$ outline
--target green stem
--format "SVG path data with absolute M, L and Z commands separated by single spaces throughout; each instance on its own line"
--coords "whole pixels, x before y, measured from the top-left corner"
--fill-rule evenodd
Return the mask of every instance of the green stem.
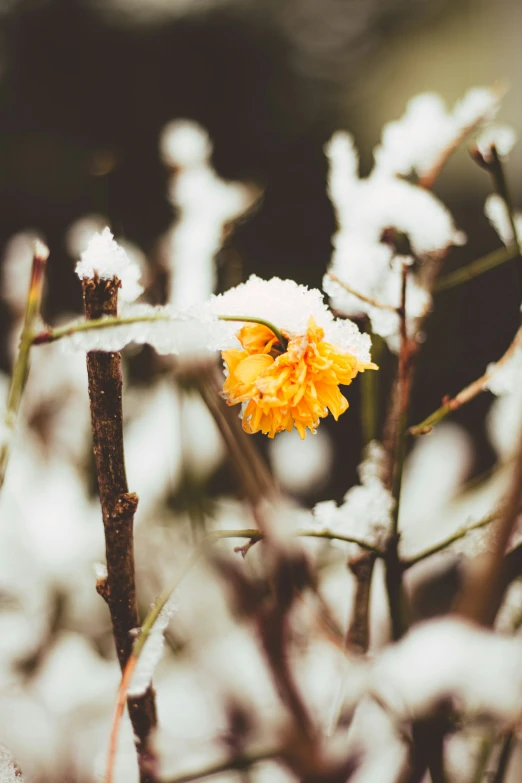
M 366 372 L 361 374 L 360 379 L 360 394 L 361 422 L 363 441 L 365 446 L 377 437 L 379 425 L 378 419 L 379 407 L 379 374 L 372 372 Z M 372 334 L 372 360 L 378 364 L 383 352 L 384 342 L 379 336 Z
M 168 321 L 173 320 L 170 314 L 159 312 L 152 314 L 147 314 L 132 316 L 107 316 L 91 320 L 77 321 L 58 327 L 49 327 L 43 331 L 35 335 L 33 339 L 33 344 L 37 345 L 51 343 L 74 334 L 138 323 L 164 321 Z
M 520 327 L 511 343 L 505 353 L 495 364 L 493 369 L 474 381 L 462 390 L 452 399 L 447 399 L 439 408 L 418 424 L 413 426 L 409 430 L 410 434 L 416 436 L 428 434 L 431 431 L 432 427 L 441 421 L 450 413 L 468 402 L 485 390 L 485 385 L 494 375 L 497 371 L 511 359 L 522 343 L 522 327 Z
M 111 735 L 111 744 L 107 772 L 107 780 L 111 782 L 119 729 L 127 692 L 131 678 L 143 649 L 158 618 L 180 583 L 205 552 L 208 545 L 220 540 L 230 538 L 247 538 L 251 540 L 259 540 L 265 537 L 262 531 L 258 529 L 233 529 L 212 531 L 206 534 L 197 547 L 192 553 L 175 579 L 158 597 L 148 614 L 133 645 L 131 656 L 128 660 L 122 675 L 119 693 L 118 704 Z M 348 541 L 364 546 L 364 542 L 349 538 L 335 536 L 326 530 L 324 531 L 297 531 L 297 535 L 324 537 Z M 373 547 L 369 547 L 372 551 L 376 551 Z M 193 780 L 189 776 L 186 780 Z
M 408 559 L 402 561 L 402 566 L 405 571 L 420 562 L 436 554 L 445 550 L 457 541 L 466 537 L 469 533 L 482 528 L 490 524 L 499 517 L 499 512 L 497 511 L 488 515 L 482 519 L 466 527 L 461 528 L 446 538 L 416 555 Z
M 87 321 L 76 321 L 59 327 L 49 328 L 32 336 L 32 343 L 35 345 L 51 343 L 68 336 L 79 333 L 139 323 L 176 320 L 171 314 L 159 311 L 154 313 L 131 316 L 111 316 Z M 288 342 L 279 329 L 270 322 L 260 318 L 248 316 L 235 316 L 219 315 L 217 320 L 258 323 L 270 329 L 279 341 L 285 352 Z
M 518 247 L 514 244 L 495 250 L 465 266 L 460 268 L 449 274 L 440 278 L 434 287 L 435 293 L 452 288 L 468 281 L 502 264 L 515 258 L 519 255 Z
M 418 424 L 411 427 L 409 431 L 411 435 L 418 436 L 430 433 L 432 428 L 446 417 L 453 410 L 448 403 L 445 403 Z
M 328 272 L 328 276 L 336 283 L 354 297 L 376 308 L 398 313 L 398 309 L 394 306 L 379 302 L 379 301 L 362 293 L 357 291 L 343 281 L 332 272 Z
M 220 315 L 217 319 L 225 321 L 235 321 L 256 323 L 267 327 L 276 336 L 284 351 L 287 349 L 288 341 L 283 335 L 279 329 L 278 329 L 270 322 L 260 318 L 247 316 L 232 316 Z
M 492 777 L 491 776 L 492 783 L 504 783 L 514 745 L 514 735 L 513 731 L 508 731 L 504 738 L 502 739 L 501 744 L 498 763 L 496 771 Z
M 191 773 L 185 773 L 169 779 L 167 783 L 192 783 L 222 773 L 229 771 L 243 771 L 248 769 L 260 762 L 276 758 L 281 753 L 281 749 L 275 748 L 269 748 L 256 751 L 251 751 L 242 755 L 237 756 L 226 761 L 217 763 Z
M 196 550 L 189 557 L 181 572 L 169 586 L 163 590 L 146 617 L 142 625 L 140 634 L 134 643 L 133 654 L 138 658 L 154 624 L 176 588 L 201 557 L 209 546 L 221 540 L 235 538 L 240 538 L 254 540 L 260 540 L 264 538 L 264 534 L 258 529 L 230 529 L 211 531 L 206 533 Z M 383 552 L 376 547 L 356 537 L 339 535 L 325 529 L 316 531 L 308 530 L 299 530 L 294 534 L 299 537 L 306 537 L 321 538 L 355 544 L 368 551 L 382 558 Z
M 45 266 L 50 251 L 38 240 L 35 244 L 31 276 L 19 348 L 13 367 L 4 421 L 7 432 L 7 437 L 0 450 L 0 489 L 3 485 L 9 457 L 11 437 L 16 425 L 20 406 L 28 375 L 30 352 L 33 343 L 35 324 L 39 316 L 43 289 Z
M 316 531 L 300 530 L 295 534 L 300 537 L 306 537 L 321 538 L 355 544 L 368 551 L 371 552 L 380 557 L 384 557 L 384 552 L 379 549 L 379 548 L 368 543 L 363 540 L 353 536 L 345 536 L 333 533 L 327 530 Z
M 494 744 L 494 737 L 487 735 L 482 738 L 478 754 L 478 760 L 470 783 L 483 783 L 492 749 Z

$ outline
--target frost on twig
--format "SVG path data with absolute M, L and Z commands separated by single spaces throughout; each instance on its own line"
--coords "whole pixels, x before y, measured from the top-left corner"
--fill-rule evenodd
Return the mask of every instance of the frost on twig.
M 143 695 L 152 682 L 153 674 L 162 656 L 164 645 L 164 634 L 170 620 L 177 609 L 177 597 L 173 594 L 163 607 L 150 632 L 140 653 L 127 693 L 130 697 Z
M 149 344 L 160 354 L 165 355 L 217 350 L 218 346 L 215 338 L 216 328 L 216 319 L 209 313 L 176 310 L 169 305 L 163 306 L 155 306 L 147 304 L 131 304 L 121 308 L 117 318 L 107 317 L 95 327 L 80 320 L 72 323 L 66 328 L 59 328 L 51 332 L 50 339 L 61 339 L 64 349 L 83 351 L 119 351 L 131 343 L 140 345 Z M 42 343 L 48 339 L 44 332 Z
M 0 744 L 0 783 L 24 783 L 24 778 L 21 771 L 14 760 L 9 750 Z
M 369 335 L 360 332 L 356 324 L 348 320 L 336 319 L 324 301 L 323 294 L 317 289 L 311 289 L 292 280 L 285 280 L 275 277 L 269 280 L 264 280 L 255 275 L 251 275 L 248 281 L 230 289 L 223 294 L 211 298 L 202 310 L 211 312 L 215 317 L 246 314 L 252 316 L 260 317 L 277 325 L 279 329 L 291 336 L 305 334 L 311 317 L 324 331 L 324 339 L 362 362 L 369 362 L 371 341 Z M 236 345 L 237 323 L 220 324 L 221 334 Z
M 493 120 L 499 108 L 501 95 L 499 90 L 488 88 L 472 88 L 455 105 L 452 111 L 448 111 L 441 97 L 435 93 L 423 93 L 416 96 L 408 102 L 405 114 L 399 120 L 390 122 L 384 126 L 380 144 L 374 152 L 376 166 L 382 172 L 391 175 L 407 176 L 414 171 L 421 180 L 433 180 L 448 156 L 463 139 L 474 130 Z
M 158 306 L 135 304 L 123 308 L 118 318 L 110 317 L 96 328 L 82 321 L 44 333 L 40 342 L 61 338 L 66 347 L 83 351 L 119 351 L 129 343 L 150 344 L 161 354 L 204 353 L 239 347 L 236 335 L 240 327 L 241 316 L 269 321 L 290 335 L 301 335 L 305 333 L 311 316 L 324 331 L 326 340 L 363 362 L 370 361 L 370 336 L 360 332 L 355 323 L 345 319 L 336 319 L 325 303 L 321 292 L 296 283 L 292 280 L 282 280 L 275 277 L 267 281 L 253 275 L 247 281 L 217 296 L 212 296 L 203 304 L 184 310 L 175 309 L 172 305 Z M 237 320 L 220 320 L 222 316 L 237 318 Z
M 87 365 L 94 451 L 105 538 L 107 565 L 107 578 L 102 591 L 109 607 L 117 655 L 122 671 L 131 653 L 132 645 L 131 630 L 139 625 L 136 596 L 133 533 L 134 517 L 138 502 L 137 496 L 128 490 L 124 461 L 122 415 L 122 380 L 119 354 L 114 352 L 92 351 L 87 354 Z M 116 315 L 118 290 L 116 281 L 98 278 L 83 278 L 84 309 L 87 319 Z M 149 689 L 141 699 L 128 699 L 129 712 L 137 740 L 138 755 L 141 763 L 146 756 L 150 732 L 157 722 L 153 692 Z M 142 769 L 141 783 L 150 780 Z
M 498 194 L 492 194 L 487 197 L 484 208 L 484 213 L 497 233 L 504 245 L 508 246 L 514 243 L 513 229 L 506 203 Z M 522 235 L 522 212 L 515 212 L 513 216 L 519 242 Z
M 486 373 L 487 379 L 484 384 L 484 388 L 488 390 L 497 396 L 501 396 L 514 394 L 520 390 L 522 381 L 522 341 L 520 338 L 515 344 L 514 348 L 507 360 L 489 364 L 486 369 Z
M 383 446 L 374 440 L 367 447 L 365 457 L 359 468 L 360 484 L 349 489 L 344 498 L 344 503 L 340 507 L 333 501 L 327 501 L 317 504 L 313 511 L 313 524 L 321 528 L 326 528 L 335 534 L 357 537 L 380 549 L 384 546 L 391 527 L 394 502 L 391 493 L 382 482 L 383 470 L 386 456 Z M 356 555 L 360 550 L 356 547 L 353 554 Z
M 329 162 L 328 190 L 336 211 L 338 230 L 333 239 L 334 248 L 330 270 L 340 281 L 363 295 L 364 299 L 350 293 L 328 275 L 323 279 L 323 288 L 331 297 L 333 308 L 348 316 L 366 313 L 372 322 L 372 330 L 385 338 L 394 350 L 398 350 L 399 317 L 396 311 L 400 308 L 403 264 L 430 257 L 436 258 L 445 253 L 450 245 L 463 243 L 462 235 L 456 231 L 450 212 L 432 194 L 423 189 L 382 171 L 376 166 L 368 179 L 360 180 L 357 175 L 357 164 L 352 140 L 348 133 L 336 132 L 325 149 Z M 407 317 L 410 327 L 429 311 L 431 299 L 420 277 L 409 273 L 407 284 Z M 383 241 L 390 229 L 408 237 L 406 245 L 400 256 L 390 243 Z M 372 299 L 386 307 L 377 307 L 370 303 Z
M 406 301 L 408 333 L 413 334 L 418 321 L 426 315 L 431 305 L 430 287 L 437 263 L 452 245 L 462 245 L 466 240 L 464 234 L 456 230 L 452 217 L 444 205 L 426 189 L 433 180 L 449 154 L 468 134 L 491 121 L 498 110 L 500 93 L 495 89 L 474 88 L 449 113 L 438 95 L 430 93 L 419 95 L 410 102 L 402 119 L 384 126 L 381 142 L 374 152 L 375 164 L 371 175 L 365 180 L 359 179 L 357 155 L 352 137 L 344 132 L 336 132 L 325 149 L 329 162 L 328 191 L 337 215 L 338 230 L 333 239 L 334 248 L 330 270 L 342 283 L 337 282 L 327 275 L 322 283 L 335 309 L 348 316 L 366 314 L 370 319 L 373 331 L 385 338 L 391 350 L 398 351 L 399 316 L 396 311 L 400 305 L 402 263 L 418 263 L 408 276 Z M 390 229 L 407 237 L 405 248 L 393 247 L 385 240 Z M 509 131 L 502 129 L 497 134 L 506 151 L 510 145 Z M 421 178 L 421 186 L 414 185 L 403 178 L 415 171 Z M 344 288 L 343 284 L 362 295 L 358 296 Z
M 143 288 L 139 282 L 141 273 L 138 265 L 131 260 L 121 245 L 115 241 L 111 230 L 107 227 L 101 232 L 95 233 L 91 238 L 76 267 L 76 273 L 80 279 L 91 279 L 97 277 L 103 280 L 111 281 L 114 277 L 121 283 L 120 296 L 123 301 L 132 302 L 142 294 Z
M 522 408 L 520 404 L 519 393 L 522 381 L 522 338 L 517 341 L 513 350 L 507 360 L 489 364 L 486 370 L 487 380 L 484 387 L 497 397 L 489 412 L 486 423 L 489 436 L 495 448 L 501 457 L 507 462 L 516 452 L 519 434 L 522 429 Z

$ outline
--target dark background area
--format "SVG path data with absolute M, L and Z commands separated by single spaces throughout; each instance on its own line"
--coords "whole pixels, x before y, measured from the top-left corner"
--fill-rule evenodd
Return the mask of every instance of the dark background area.
M 131 1 L 125 14 L 123 0 L 98 5 L 77 0 L 10 2 L 0 16 L 0 247 L 17 231 L 32 229 L 42 232 L 51 248 L 46 317 L 80 308 L 80 290 L 65 245 L 65 232 L 72 222 L 87 213 L 105 214 L 115 233 L 138 243 L 155 267 L 157 239 L 172 221 L 172 209 L 166 197 L 167 174 L 157 151 L 161 128 L 173 118 L 188 117 L 207 127 L 214 144 L 214 165 L 223 177 L 259 181 L 266 191 L 257 213 L 239 225 L 229 244 L 242 260 L 245 275 L 282 276 L 319 288 L 329 258 L 335 222 L 325 191 L 326 167 L 322 147 L 333 131 L 342 126 L 354 132 L 361 155 L 363 174 L 371 169 L 371 150 L 378 141 L 380 124 L 401 115 L 407 98 L 422 90 L 439 89 L 449 104 L 472 86 L 503 78 L 511 82 L 511 122 L 520 117 L 520 59 L 503 60 L 496 69 L 495 52 L 510 50 L 501 30 L 516 28 L 517 3 L 507 0 L 494 4 L 444 0 L 308 0 L 207 3 L 199 13 L 180 13 L 177 2 L 163 3 L 159 13 L 138 17 L 132 12 L 140 5 Z M 416 421 L 438 406 L 444 394 L 457 392 L 503 352 L 517 327 L 520 296 L 513 262 L 465 286 L 440 295 L 428 326 L 428 337 L 420 362 L 412 412 Z M 481 211 L 490 183 L 461 152 L 435 188 L 469 236 L 469 244 L 449 257 L 447 270 L 469 261 L 500 245 Z M 357 396 L 361 386 L 354 383 L 348 393 L 353 409 L 337 423 L 325 421 L 340 447 L 333 474 L 321 497 L 340 497 L 353 480 L 361 451 Z M 484 394 L 455 416 L 473 433 L 477 446 L 477 473 L 494 459 L 483 432 L 482 421 L 491 399 Z M 482 38 L 492 5 L 498 25 Z M 517 169 L 509 169 L 517 204 L 522 193 L 516 189 Z M 3 307 L 0 325 L 5 336 L 10 314 Z M 2 344 L 1 367 L 7 369 L 7 355 Z

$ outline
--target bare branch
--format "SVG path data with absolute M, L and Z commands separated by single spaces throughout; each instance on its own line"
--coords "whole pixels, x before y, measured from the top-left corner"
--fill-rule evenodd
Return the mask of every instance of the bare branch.
M 463 389 L 453 398 L 446 399 L 441 407 L 436 410 L 417 425 L 410 427 L 409 431 L 412 435 L 417 436 L 427 434 L 431 431 L 433 427 L 445 418 L 451 413 L 470 401 L 485 390 L 485 386 L 498 370 L 510 360 L 515 352 L 522 344 L 522 327 L 520 327 L 515 336 L 512 342 L 504 354 L 495 364 L 494 368 L 477 379 Z
M 136 597 L 133 534 L 133 522 L 138 500 L 137 495 L 128 491 L 124 460 L 122 417 L 122 379 L 119 353 L 94 351 L 87 354 L 87 365 L 94 452 L 105 535 L 107 566 L 107 579 L 102 591 L 110 609 L 115 645 L 122 672 L 132 651 L 133 639 L 130 632 L 140 625 Z M 128 708 L 137 743 L 141 783 L 152 783 L 152 779 L 144 769 L 149 761 L 148 739 L 151 731 L 156 724 L 156 711 L 153 691 L 149 689 L 142 697 L 128 699 Z M 83 279 L 84 308 L 87 319 L 97 319 L 105 315 L 116 316 L 118 284 L 116 280 Z

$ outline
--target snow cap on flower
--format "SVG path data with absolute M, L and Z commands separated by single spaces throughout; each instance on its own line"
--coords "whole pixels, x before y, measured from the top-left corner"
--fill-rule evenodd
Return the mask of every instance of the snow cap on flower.
M 160 354 L 176 354 L 189 351 L 212 352 L 238 347 L 237 333 L 241 327 L 241 320 L 227 322 L 218 320 L 219 315 L 256 317 L 272 323 L 278 328 L 292 335 L 305 335 L 311 315 L 325 333 L 325 339 L 361 362 L 369 362 L 371 341 L 369 335 L 361 333 L 356 325 L 348 320 L 335 318 L 324 302 L 323 295 L 318 289 L 310 289 L 291 280 L 272 279 L 264 280 L 253 275 L 248 281 L 210 299 L 202 305 L 184 310 L 170 306 L 153 306 L 145 304 L 126 305 L 119 317 L 136 320 L 136 322 L 72 333 L 62 343 L 74 349 L 87 351 L 96 350 L 115 351 L 132 342 L 152 345 Z
M 345 319 L 336 319 L 325 303 L 323 295 L 318 289 L 310 289 L 289 279 L 284 280 L 274 277 L 269 280 L 264 280 L 253 274 L 247 281 L 217 296 L 213 296 L 204 308 L 214 315 L 245 316 L 260 318 L 273 324 L 280 330 L 292 336 L 305 335 L 312 316 L 317 326 L 324 330 L 324 339 L 337 347 L 344 353 L 349 353 L 361 362 L 369 362 L 371 341 L 369 335 L 361 333 L 355 323 Z M 238 324 L 233 322 L 219 322 L 219 339 L 222 347 L 237 347 Z
M 108 226 L 102 232 L 95 233 L 90 240 L 86 249 L 81 255 L 81 259 L 76 266 L 76 273 L 80 279 L 97 277 L 107 280 L 111 280 L 116 277 L 121 283 L 120 297 L 123 301 L 132 302 L 144 291 L 139 281 L 141 274 L 138 265 L 132 262 L 125 251 L 115 240 Z
M 361 334 L 353 322 L 336 320 L 324 303 L 321 292 L 276 277 L 268 281 L 252 276 L 249 281 L 210 301 L 213 314 L 246 319 L 245 324 L 239 331 L 232 321 L 229 336 L 240 341 L 241 348 L 234 347 L 222 353 L 227 372 L 223 393 L 228 405 L 242 404 L 243 429 L 250 434 L 260 431 L 272 438 L 284 430 L 290 431 L 295 427 L 303 439 L 308 428 L 314 434 L 321 418 L 331 413 L 336 420 L 348 407 L 348 401 L 340 392 L 339 385 L 349 385 L 359 372 L 377 368 L 369 359 L 370 337 Z M 258 317 L 263 323 L 251 322 Z

